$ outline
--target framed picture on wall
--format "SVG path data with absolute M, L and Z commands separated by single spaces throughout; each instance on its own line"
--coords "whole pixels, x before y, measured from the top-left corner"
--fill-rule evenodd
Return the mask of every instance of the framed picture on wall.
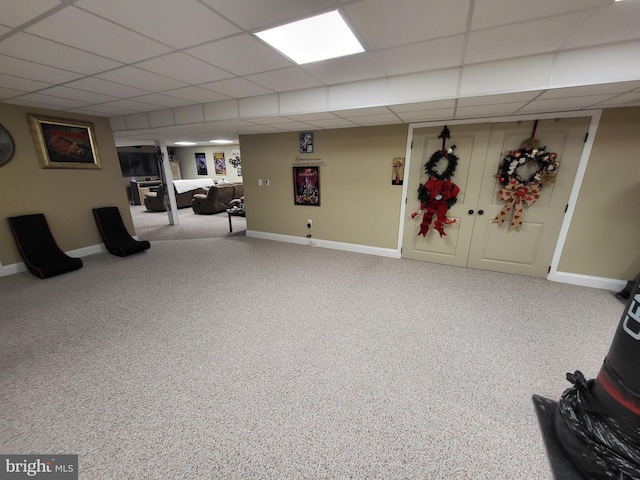
M 309 166 L 299 167 L 293 167 L 294 189 L 294 205 L 320 206 L 320 191 L 319 168 L 318 166 Z
M 313 134 L 312 132 L 305 132 L 299 134 L 300 148 L 300 153 L 313 153 L 314 149 L 314 145 Z
M 92 169 L 102 169 L 96 145 L 93 123 L 81 121 L 43 117 L 29 114 L 28 118 L 38 157 L 43 168 Z
M 205 153 L 194 153 L 195 157 L 197 173 L 199 175 L 208 175 L 208 171 L 207 166 Z
M 215 174 L 218 175 L 225 175 L 227 174 L 225 157 L 223 152 L 214 153 L 215 170 Z

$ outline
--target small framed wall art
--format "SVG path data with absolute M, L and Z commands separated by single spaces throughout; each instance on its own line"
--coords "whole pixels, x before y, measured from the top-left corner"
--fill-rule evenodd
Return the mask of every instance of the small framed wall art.
M 59 119 L 30 115 L 28 118 L 38 157 L 43 168 L 90 169 L 102 169 L 96 145 L 93 123 L 66 119 Z
M 305 132 L 299 134 L 300 149 L 300 153 L 313 153 L 314 149 L 314 145 L 313 134 L 312 132 Z
M 293 167 L 294 187 L 294 205 L 320 206 L 320 191 L 319 168 L 318 166 L 309 166 L 299 167 Z

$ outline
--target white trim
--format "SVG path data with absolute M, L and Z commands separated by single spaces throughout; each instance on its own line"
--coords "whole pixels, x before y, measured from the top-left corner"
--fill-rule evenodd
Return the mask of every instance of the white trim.
M 411 148 L 415 129 L 446 125 L 448 126 L 468 124 L 497 123 L 543 119 L 591 117 L 591 121 L 588 130 L 589 135 L 584 145 L 572 186 L 568 202 L 569 206 L 563 220 L 552 259 L 550 272 L 546 279 L 566 283 L 572 283 L 571 281 L 555 280 L 551 278 L 565 278 L 562 274 L 558 275 L 557 268 L 567 236 L 592 148 L 600 121 L 602 110 L 585 110 L 581 111 L 573 111 L 552 113 L 520 115 L 503 117 L 488 117 L 451 121 L 447 122 L 441 121 L 435 121 L 409 124 L 405 163 L 405 178 L 401 201 L 401 214 L 398 239 L 398 252 L 401 251 L 404 232 L 408 184 L 408 179 L 411 163 Z M 609 288 L 607 287 L 595 287 L 599 288 Z
M 108 252 L 104 244 L 99 244 L 64 252 L 71 257 L 84 257 L 98 253 Z M 18 263 L 12 264 L 4 266 L 0 266 L 0 277 L 11 275 L 28 270 L 24 262 L 20 262 Z
M 601 117 L 602 109 L 593 113 L 588 131 L 588 136 L 583 148 L 582 153 L 574 179 L 568 202 L 568 207 L 563 219 L 553 256 L 552 257 L 548 279 L 557 272 L 557 268 L 562 254 L 570 226 L 577 202 L 591 152 Z
M 399 251 L 394 249 L 347 243 L 317 239 L 310 239 L 303 237 L 299 237 L 258 231 L 246 230 L 245 236 L 263 239 L 318 247 L 367 254 L 400 259 Z
M 589 287 L 613 291 L 621 291 L 626 285 L 626 281 L 614 279 L 564 272 L 559 272 L 551 272 L 548 276 L 548 280 L 556 282 Z

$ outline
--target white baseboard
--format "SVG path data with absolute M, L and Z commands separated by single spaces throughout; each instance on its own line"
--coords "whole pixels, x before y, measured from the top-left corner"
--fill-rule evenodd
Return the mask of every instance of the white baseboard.
M 312 239 L 301 237 L 247 230 L 245 236 L 251 237 L 303 245 L 308 245 L 312 242 L 312 246 L 339 250 L 380 256 L 394 258 L 401 258 L 400 252 L 395 249 L 377 247 L 339 242 L 312 238 Z
M 97 253 L 108 252 L 104 244 L 98 244 L 96 245 L 90 246 L 65 252 L 68 255 L 72 257 L 85 257 Z M 0 277 L 11 275 L 28 270 L 23 262 L 18 263 L 4 266 L 0 266 Z
M 612 279 L 603 277 L 598 277 L 572 273 L 564 272 L 551 272 L 547 278 L 547 279 L 551 281 L 595 288 L 613 291 L 617 292 L 621 290 L 625 287 L 627 282 L 623 280 Z

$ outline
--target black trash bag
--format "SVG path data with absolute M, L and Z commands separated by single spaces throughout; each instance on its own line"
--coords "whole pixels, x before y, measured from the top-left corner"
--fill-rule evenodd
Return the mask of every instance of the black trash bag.
M 579 370 L 573 374 L 567 373 L 567 378 L 574 386 L 564 391 L 559 401 L 555 414 L 555 424 L 556 436 L 569 457 L 578 469 L 590 480 L 640 480 L 640 423 L 634 424 L 611 417 L 592 395 L 591 390 L 595 380 L 587 380 Z

